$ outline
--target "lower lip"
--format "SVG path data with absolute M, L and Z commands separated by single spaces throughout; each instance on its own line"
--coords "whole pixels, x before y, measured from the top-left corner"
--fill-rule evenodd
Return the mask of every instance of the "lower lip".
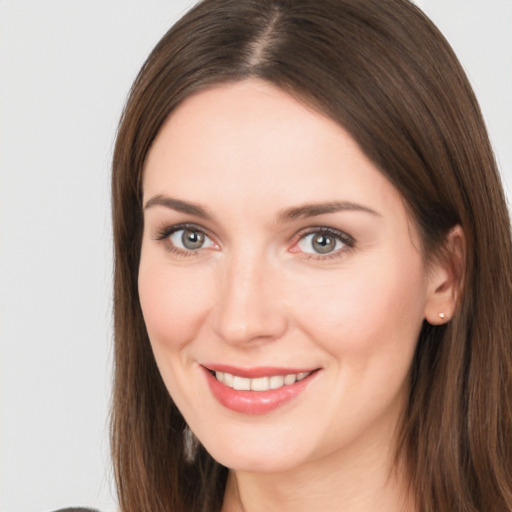
M 266 391 L 243 391 L 237 390 L 225 385 L 219 381 L 205 368 L 205 372 L 208 384 L 215 398 L 225 407 L 233 411 L 249 415 L 261 415 L 270 412 L 294 399 L 303 392 L 317 372 L 314 372 L 303 379 L 290 385 L 286 385 L 280 388 Z

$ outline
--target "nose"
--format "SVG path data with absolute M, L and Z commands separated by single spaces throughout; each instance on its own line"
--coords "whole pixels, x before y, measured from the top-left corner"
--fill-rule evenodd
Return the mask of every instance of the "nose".
M 217 335 L 227 343 L 239 346 L 249 344 L 262 343 L 278 339 L 285 333 L 288 323 L 284 298 L 281 292 L 282 286 L 278 270 L 261 258 L 240 258 L 225 262 L 225 268 L 221 275 L 221 280 L 218 299 L 213 311 L 213 325 Z

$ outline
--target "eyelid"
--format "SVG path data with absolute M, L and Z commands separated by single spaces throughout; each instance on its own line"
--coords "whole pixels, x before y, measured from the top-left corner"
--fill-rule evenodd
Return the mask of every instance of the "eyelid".
M 165 224 L 165 225 L 156 229 L 153 239 L 158 240 L 162 240 L 168 237 L 177 231 L 184 229 L 188 229 L 201 232 L 209 236 L 206 230 L 200 226 L 193 223 L 182 223 L 178 224 L 169 225 Z

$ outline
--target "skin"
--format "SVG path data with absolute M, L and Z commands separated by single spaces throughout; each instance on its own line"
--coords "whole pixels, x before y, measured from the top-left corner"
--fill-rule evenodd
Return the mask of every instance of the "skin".
M 396 429 L 408 391 L 408 374 L 422 321 L 440 323 L 438 312 L 451 316 L 455 299 L 449 266 L 438 263 L 425 268 L 418 236 L 400 195 L 340 126 L 269 84 L 254 79 L 205 90 L 186 99 L 165 123 L 153 144 L 144 168 L 144 228 L 139 275 L 140 301 L 156 361 L 171 396 L 195 434 L 215 459 L 231 469 L 223 511 L 381 511 L 414 510 L 399 468 L 393 468 Z M 245 368 L 266 366 L 319 369 L 301 394 L 267 414 L 253 415 L 235 412 L 221 405 L 209 391 L 201 364 L 220 363 Z M 353 243 L 341 238 L 330 253 L 318 254 L 307 234 L 325 226 L 349 236 Z M 314 203 L 350 202 L 350 208 L 328 213 L 283 218 L 282 211 Z M 207 235 L 201 249 L 180 248 L 182 231 L 162 238 L 174 226 L 186 223 Z M 208 215 L 207 219 L 196 210 L 178 211 L 175 204 L 155 204 L 154 198 L 163 196 L 200 206 Z

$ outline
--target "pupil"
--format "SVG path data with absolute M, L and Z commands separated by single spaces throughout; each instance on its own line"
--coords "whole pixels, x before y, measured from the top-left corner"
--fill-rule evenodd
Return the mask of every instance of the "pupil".
M 313 246 L 316 252 L 321 253 L 326 253 L 330 252 L 334 249 L 335 245 L 335 241 L 333 237 L 325 235 L 317 235 L 313 240 Z
M 184 246 L 188 249 L 200 249 L 204 242 L 204 234 L 196 231 L 188 230 L 184 230 L 182 237 L 182 242 Z

